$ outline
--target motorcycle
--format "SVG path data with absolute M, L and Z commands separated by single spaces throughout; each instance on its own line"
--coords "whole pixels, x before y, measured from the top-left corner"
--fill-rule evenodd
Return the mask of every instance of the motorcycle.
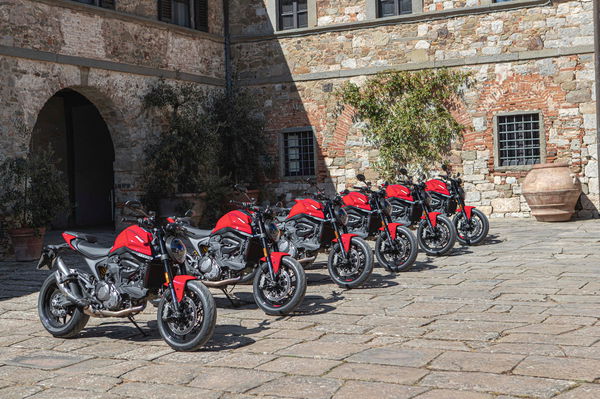
M 385 198 L 385 189 L 371 190 L 371 182 L 367 182 L 364 175 L 358 174 L 357 179 L 365 184 L 364 186 L 354 186 L 355 192 L 344 191 L 342 199 L 344 207 L 348 214 L 347 228 L 349 232 L 357 234 L 362 238 L 377 237 L 375 245 L 375 255 L 378 261 L 386 270 L 394 272 L 406 271 L 414 264 L 418 251 L 418 245 L 412 232 L 400 223 L 392 223 L 391 218 L 392 205 Z
M 126 317 L 144 334 L 132 317 L 145 309 L 147 302 L 159 298 L 157 317 L 158 328 L 161 336 L 176 351 L 192 351 L 202 346 L 212 337 L 216 322 L 216 309 L 213 297 L 207 288 L 193 276 L 178 274 L 180 266 L 185 260 L 186 248 L 182 241 L 173 237 L 173 225 L 160 226 L 153 212 L 145 213 L 137 200 L 125 203 L 125 208 L 137 213 L 138 217 L 125 217 L 122 221 L 134 223 L 122 231 L 116 238 L 112 247 L 98 246 L 96 237 L 86 234 L 68 231 L 61 234 L 66 243 L 44 247 L 37 268 L 50 270 L 56 267 L 56 271 L 48 276 L 41 287 L 38 302 L 39 317 L 44 328 L 55 337 L 67 338 L 75 336 L 84 328 L 90 317 Z M 70 248 L 82 256 L 89 271 L 69 268 L 59 253 Z
M 442 169 L 448 174 L 439 176 L 444 180 L 433 179 L 426 182 L 426 189 L 432 197 L 431 206 L 433 210 L 440 212 L 448 216 L 454 215 L 453 220 L 454 225 L 457 231 L 457 238 L 460 243 L 466 245 L 476 245 L 481 243 L 485 238 L 489 231 L 489 221 L 485 214 L 474 207 L 465 205 L 465 193 L 462 187 L 462 180 L 459 173 L 453 178 L 450 174 L 447 166 L 443 164 Z
M 285 315 L 293 311 L 303 300 L 306 290 L 306 278 L 303 268 L 295 259 L 285 252 L 272 252 L 271 247 L 279 238 L 281 232 L 273 220 L 271 208 L 255 206 L 255 201 L 248 198 L 248 202 L 229 201 L 245 210 L 233 210 L 221 217 L 213 230 L 199 229 L 189 226 L 183 218 L 170 218 L 171 222 L 179 225 L 184 236 L 192 244 L 194 251 L 186 256 L 186 269 L 203 281 L 206 286 L 221 289 L 231 299 L 223 287 L 244 283 L 253 280 L 253 294 L 257 305 L 268 315 Z M 237 186 L 238 191 L 246 193 L 245 187 Z
M 305 263 L 313 262 L 320 249 L 330 249 L 328 260 L 328 272 L 333 281 L 338 285 L 345 288 L 354 288 L 359 286 L 367 280 L 372 272 L 373 266 L 373 256 L 372 251 L 367 242 L 356 234 L 346 233 L 345 226 L 348 220 L 348 215 L 342 207 L 343 203 L 339 194 L 334 198 L 329 198 L 311 180 L 306 181 L 317 190 L 313 198 L 296 199 L 288 214 L 280 220 L 280 226 L 283 233 L 277 244 L 278 248 L 288 252 L 297 259 Z
M 433 210 L 431 206 L 431 197 L 426 189 L 426 184 L 422 182 L 414 183 L 406 170 L 401 168 L 400 173 L 408 178 L 401 184 L 385 184 L 386 198 L 392 205 L 391 218 L 393 222 L 417 227 L 417 240 L 423 251 L 429 255 L 437 256 L 446 254 L 453 248 L 457 238 L 456 228 L 449 218 L 439 212 Z

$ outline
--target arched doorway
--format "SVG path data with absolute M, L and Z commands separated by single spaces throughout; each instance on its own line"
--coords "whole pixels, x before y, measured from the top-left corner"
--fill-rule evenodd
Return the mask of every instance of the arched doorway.
M 69 189 L 70 209 L 66 214 L 58 216 L 53 223 L 54 228 L 114 226 L 114 180 L 113 163 L 115 158 L 112 140 L 107 126 L 95 105 L 75 90 L 65 89 L 60 91 L 48 100 L 40 112 L 33 130 L 32 139 L 32 149 L 52 147 L 56 155 L 57 165 L 62 172 Z

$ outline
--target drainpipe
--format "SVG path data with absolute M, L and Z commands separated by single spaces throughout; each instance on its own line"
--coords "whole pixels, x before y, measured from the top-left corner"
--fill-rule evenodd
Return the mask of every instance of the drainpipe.
M 595 73 L 596 115 L 596 143 L 597 149 L 596 153 L 598 154 L 600 147 L 600 130 L 599 126 L 600 122 L 600 3 L 598 0 L 594 0 L 593 5 L 594 38 L 594 51 Z M 600 169 L 598 175 L 600 177 Z
M 229 97 L 232 95 L 232 79 L 231 62 L 231 58 L 229 16 L 229 0 L 223 0 L 223 14 L 224 22 L 223 20 L 224 38 L 224 55 L 225 77 L 225 84 L 226 96 Z

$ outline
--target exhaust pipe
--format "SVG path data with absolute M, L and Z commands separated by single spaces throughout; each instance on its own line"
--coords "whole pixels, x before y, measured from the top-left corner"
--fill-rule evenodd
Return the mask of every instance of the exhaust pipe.
M 57 265 L 59 269 L 55 274 L 55 279 L 58 287 L 62 294 L 64 294 L 71 302 L 80 307 L 84 307 L 89 306 L 89 302 L 83 298 L 73 293 L 72 289 L 65 284 L 62 280 L 64 276 L 69 275 L 69 270 L 64 263 L 60 258 L 58 258 Z M 63 271 L 66 270 L 66 273 Z
M 118 311 L 100 310 L 95 310 L 89 306 L 83 307 L 83 312 L 89 316 L 102 318 L 103 317 L 126 317 L 138 313 L 142 312 L 146 307 L 146 303 L 138 306 L 132 307 Z
M 309 264 L 313 262 L 316 258 L 316 256 L 312 256 L 314 257 L 308 257 L 300 259 L 297 261 L 302 265 Z
M 241 282 L 242 281 L 242 277 L 237 277 L 235 278 L 217 281 L 201 281 L 206 287 L 213 288 L 220 288 L 227 285 L 236 284 Z

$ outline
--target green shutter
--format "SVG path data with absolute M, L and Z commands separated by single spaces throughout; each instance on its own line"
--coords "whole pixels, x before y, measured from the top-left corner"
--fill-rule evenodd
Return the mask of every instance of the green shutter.
M 208 31 L 208 0 L 195 0 L 194 4 L 195 16 L 195 29 L 203 31 Z
M 158 19 L 161 21 L 170 23 L 172 19 L 172 3 L 171 5 L 172 0 L 158 0 Z

